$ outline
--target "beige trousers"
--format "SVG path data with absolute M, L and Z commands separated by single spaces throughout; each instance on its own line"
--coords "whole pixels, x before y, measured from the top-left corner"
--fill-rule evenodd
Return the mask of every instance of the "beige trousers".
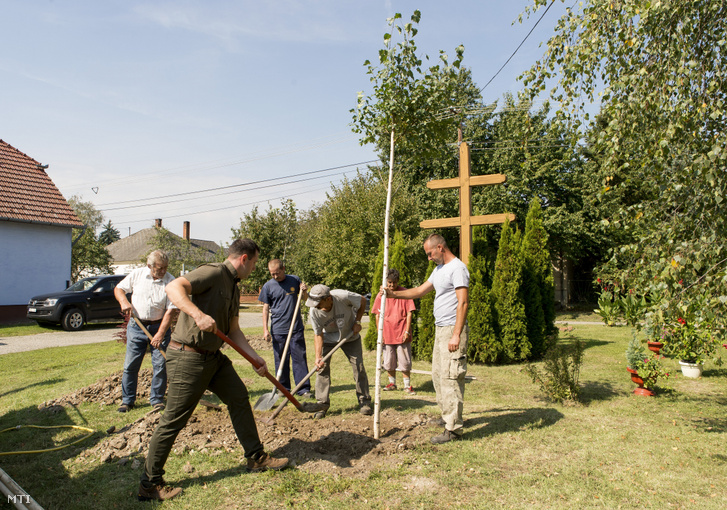
M 436 330 L 432 364 L 432 378 L 438 404 L 440 408 L 446 429 L 457 434 L 463 434 L 463 408 L 465 384 L 465 377 L 467 369 L 467 362 L 466 358 L 467 348 L 468 326 L 464 328 L 460 336 L 459 348 L 454 352 L 449 352 L 448 345 L 453 333 L 454 326 L 437 326 Z

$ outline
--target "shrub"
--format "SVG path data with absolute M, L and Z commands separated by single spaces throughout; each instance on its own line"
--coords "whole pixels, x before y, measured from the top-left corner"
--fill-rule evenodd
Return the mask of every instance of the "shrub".
M 548 235 L 543 226 L 543 216 L 539 200 L 535 198 L 531 202 L 527 216 L 521 250 L 523 262 L 523 297 L 527 320 L 527 332 L 531 347 L 531 356 L 537 358 L 541 358 L 555 340 L 557 331 L 554 324 L 555 316 L 554 288 L 550 254 L 547 248 Z
M 485 258 L 472 255 L 469 265 L 470 277 L 468 319 L 469 329 L 467 358 L 474 362 L 495 362 L 501 354 L 501 345 L 498 341 L 495 326 L 493 307 L 489 289 L 487 285 L 487 264 Z
M 503 225 L 495 267 L 492 290 L 492 298 L 495 304 L 496 318 L 502 350 L 501 362 L 514 362 L 527 359 L 531 352 L 531 345 L 527 335 L 526 315 L 522 292 L 522 274 L 523 270 L 520 246 L 521 242 L 521 236 L 518 230 L 513 231 L 507 220 Z
M 625 353 L 629 368 L 636 371 L 638 376 L 643 380 L 643 386 L 648 389 L 653 389 L 658 379 L 663 378 L 665 379 L 669 377 L 669 373 L 664 369 L 659 360 L 661 356 L 656 355 L 652 353 L 647 353 L 642 344 L 637 338 L 635 331 Z
M 413 336 L 412 349 L 412 357 L 417 360 L 428 361 L 432 361 L 432 354 L 435 336 L 435 328 L 433 312 L 434 292 L 430 292 L 420 299 L 420 304 L 418 329 Z M 428 279 L 435 267 L 434 263 L 430 262 L 426 273 L 425 280 Z
M 580 389 L 579 384 L 580 369 L 583 359 L 583 344 L 577 339 L 573 344 L 566 346 L 557 344 L 549 349 L 545 355 L 544 372 L 539 371 L 533 364 L 527 364 L 522 370 L 531 377 L 533 382 L 538 384 L 549 400 L 564 404 L 578 402 Z
M 621 309 L 618 303 L 614 299 L 613 293 L 604 289 L 599 296 L 598 301 L 598 308 L 593 311 L 602 317 L 602 319 L 607 326 L 614 326 L 619 317 L 620 311 Z

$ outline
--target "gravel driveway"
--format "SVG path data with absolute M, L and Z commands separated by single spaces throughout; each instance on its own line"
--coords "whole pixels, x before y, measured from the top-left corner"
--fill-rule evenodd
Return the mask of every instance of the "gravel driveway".
M 0 355 L 52 347 L 104 342 L 112 340 L 118 328 L 93 328 L 85 328 L 78 332 L 56 331 L 32 335 L 8 337 L 0 337 Z M 247 328 L 262 327 L 261 313 L 240 313 L 240 325 L 243 331 Z

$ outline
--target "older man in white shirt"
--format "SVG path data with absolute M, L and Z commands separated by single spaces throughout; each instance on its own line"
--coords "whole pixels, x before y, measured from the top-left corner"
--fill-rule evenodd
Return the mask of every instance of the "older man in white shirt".
M 174 280 L 174 276 L 167 272 L 168 260 L 167 254 L 160 250 L 155 250 L 147 257 L 147 267 L 135 269 L 116 286 L 114 294 L 121 307 L 122 313 L 126 314 L 133 313 L 147 329 L 153 337 L 151 341 L 133 319 L 128 321 L 127 331 L 126 354 L 122 382 L 122 403 L 118 411 L 124 413 L 134 407 L 137 393 L 138 373 L 149 344 L 151 343 L 153 372 L 149 402 L 157 412 L 164 409 L 163 400 L 167 384 L 165 359 L 160 349 L 166 350 L 171 334 L 170 327 L 176 308 L 168 298 L 165 289 L 166 285 Z M 131 292 L 131 303 L 125 296 Z

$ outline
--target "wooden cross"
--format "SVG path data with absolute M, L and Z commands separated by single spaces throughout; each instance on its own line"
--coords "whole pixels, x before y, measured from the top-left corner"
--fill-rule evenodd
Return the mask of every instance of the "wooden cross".
M 455 178 L 430 181 L 426 184 L 429 189 L 441 189 L 460 188 L 459 200 L 460 204 L 460 217 L 440 219 L 425 220 L 420 223 L 420 228 L 431 229 L 446 227 L 460 227 L 460 258 L 467 265 L 472 251 L 472 226 L 504 223 L 506 219 L 514 221 L 515 217 L 513 213 L 472 216 L 471 195 L 471 186 L 492 185 L 505 183 L 507 179 L 505 175 L 499 174 L 494 174 L 478 176 L 471 176 L 470 153 L 469 145 L 460 142 L 459 177 Z

